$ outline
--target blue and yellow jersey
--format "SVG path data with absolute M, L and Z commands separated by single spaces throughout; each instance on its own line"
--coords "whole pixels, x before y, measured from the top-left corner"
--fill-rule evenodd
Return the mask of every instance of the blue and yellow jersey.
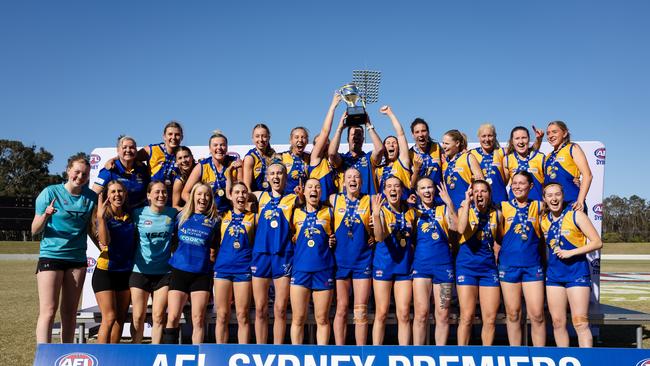
M 206 158 L 199 161 L 201 169 L 200 181 L 211 186 L 212 188 L 217 209 L 220 214 L 224 213 L 232 207 L 231 201 L 226 198 L 226 180 L 225 171 L 230 164 L 236 159 L 228 154 L 225 159 L 221 170 L 219 172 L 213 162 L 211 157 Z
M 291 233 L 290 224 L 292 215 L 296 204 L 297 196 L 293 194 L 284 195 L 280 197 L 272 197 L 270 192 L 262 192 L 259 198 L 259 208 L 257 218 L 257 227 L 255 236 L 256 240 L 253 249 L 253 253 L 282 254 L 286 252 L 292 252 L 293 248 L 290 243 L 290 237 Z
M 466 152 L 457 154 L 453 159 L 445 159 L 443 162 L 443 177 L 449 194 L 456 209 L 458 209 L 463 200 L 464 200 L 465 194 L 472 180 L 472 173 L 469 161 L 469 153 Z
M 561 259 L 554 254 L 555 247 L 558 247 L 563 250 L 570 250 L 582 247 L 587 244 L 587 238 L 580 229 L 577 224 L 575 211 L 566 209 L 563 212 L 562 216 L 557 220 L 553 221 L 551 212 L 543 216 L 541 222 L 541 229 L 546 239 L 546 243 L 549 249 L 547 271 L 547 276 L 555 278 L 561 278 L 565 277 L 569 279 L 590 275 L 588 260 L 585 254 L 576 256 L 566 259 Z
M 252 192 L 257 191 L 269 190 L 269 185 L 266 179 L 266 170 L 268 165 L 267 158 L 260 153 L 256 148 L 253 148 L 248 151 L 245 156 L 249 156 L 254 160 L 253 167 L 253 177 L 251 187 L 250 187 Z
M 525 267 L 540 266 L 541 260 L 539 249 L 540 239 L 542 236 L 539 225 L 541 214 L 541 201 L 529 200 L 525 208 L 520 208 L 517 204 L 510 201 L 505 201 L 501 203 L 501 211 L 503 216 L 504 224 L 503 232 L 505 233 L 501 244 L 501 248 L 499 254 L 499 264 L 502 265 L 516 267 Z
M 414 229 L 415 225 L 415 213 L 414 209 L 410 208 L 404 212 L 395 213 L 388 206 L 382 206 L 381 213 L 384 219 L 384 229 L 385 236 L 384 240 L 376 244 L 373 260 L 373 268 L 393 273 L 406 275 L 411 273 L 411 268 L 413 260 L 415 237 Z
M 217 239 L 218 223 L 217 219 L 210 218 L 202 214 L 193 214 L 181 223 L 177 221 L 177 231 L 178 245 L 171 258 L 168 262 L 173 268 L 184 271 L 194 273 L 209 274 L 211 269 L 210 256 L 210 249 L 214 247 Z
M 423 210 L 418 210 L 417 215 L 417 229 L 415 250 L 414 257 L 414 268 L 430 267 L 431 264 L 446 264 L 453 263 L 449 242 L 449 229 L 446 217 L 446 206 L 442 205 L 437 205 L 435 209 Z
M 433 180 L 434 184 L 437 186 L 442 180 L 442 164 L 441 153 L 442 149 L 438 143 L 431 141 L 428 151 L 422 151 L 416 146 L 411 147 L 409 151 L 411 162 L 413 162 L 416 155 L 421 156 L 423 163 L 417 175 L 420 177 L 427 177 Z
M 295 244 L 295 254 L 293 262 L 293 268 L 298 271 L 307 272 L 314 272 L 334 268 L 335 265 L 334 256 L 329 245 L 329 237 L 332 233 L 333 211 L 328 207 L 322 207 L 318 211 L 308 212 L 300 208 L 295 209 L 292 222 L 294 230 L 293 240 Z
M 492 200 L 497 205 L 502 202 L 508 200 L 508 197 L 506 189 L 503 161 L 505 154 L 505 149 L 496 147 L 492 153 L 485 153 L 481 147 L 470 150 L 470 151 L 475 157 L 481 167 L 485 180 L 491 185 L 492 195 Z
M 401 199 L 406 200 L 409 196 L 411 192 L 410 188 L 412 171 L 409 167 L 405 167 L 401 160 L 399 158 L 393 162 L 388 162 L 385 164 L 376 168 L 376 175 L 379 179 L 379 192 L 384 192 L 385 181 L 392 175 L 396 177 L 401 181 L 403 186 Z
M 505 169 L 509 172 L 510 180 L 511 182 L 513 176 L 516 172 L 524 170 L 527 171 L 533 175 L 533 187 L 529 194 L 529 199 L 534 200 L 542 200 L 543 198 L 542 192 L 544 179 L 544 154 L 539 151 L 530 151 L 528 156 L 525 158 L 521 158 L 520 155 L 515 152 L 507 155 L 505 159 Z M 510 200 L 514 199 L 514 196 L 510 190 L 509 197 Z
M 129 209 L 144 207 L 147 203 L 147 198 L 146 193 L 150 178 L 148 168 L 137 161 L 132 169 L 127 170 L 119 159 L 115 159 L 114 168 L 109 170 L 105 168 L 101 169 L 94 184 L 104 187 L 112 180 L 120 181 L 126 188 L 128 195 L 128 203 Z
M 309 154 L 304 153 L 300 156 L 292 154 L 292 153 L 288 151 L 282 153 L 281 156 L 282 164 L 287 168 L 287 177 L 284 194 L 288 194 L 293 193 L 295 188 L 299 185 L 301 180 L 304 184 L 308 176 L 308 170 L 310 158 Z
M 337 267 L 362 270 L 369 269 L 372 261 L 372 250 L 368 243 L 369 238 L 372 232 L 370 228 L 371 209 L 370 202 L 370 196 L 363 195 L 355 201 L 347 200 L 345 194 L 337 194 L 334 203 L 334 230 L 337 242 L 335 253 Z
M 478 213 L 473 204 L 469 211 L 468 222 L 465 232 L 461 234 L 459 241 L 460 247 L 456 259 L 456 263 L 457 267 L 464 267 L 479 270 L 496 269 L 496 264 L 493 249 L 498 230 L 498 211 L 492 208 L 484 214 Z
M 250 265 L 252 258 L 252 250 L 254 246 L 256 214 L 251 212 L 237 214 L 230 210 L 224 216 L 221 223 L 221 243 L 214 268 L 215 272 L 236 273 L 246 273 L 250 272 Z
M 163 181 L 168 187 L 173 181 L 173 174 L 175 166 L 175 155 L 167 153 L 164 143 L 157 144 L 152 144 L 148 145 L 147 150 L 149 157 L 148 164 L 152 180 L 156 180 Z
M 111 271 L 131 271 L 133 267 L 133 261 L 136 245 L 136 231 L 135 226 L 129 214 L 121 216 L 116 216 L 106 219 L 106 224 L 110 237 L 110 243 L 105 244 L 97 260 L 96 268 Z
M 343 192 L 345 187 L 343 183 L 344 173 L 348 168 L 353 167 L 360 171 L 362 180 L 362 183 L 360 191 L 363 194 L 375 195 L 377 192 L 376 182 L 374 174 L 374 168 L 371 159 L 372 152 L 364 153 L 354 158 L 351 153 L 348 152 L 341 155 L 342 163 L 339 169 L 339 191 Z
M 338 176 L 334 170 L 329 163 L 328 159 L 321 159 L 320 163 L 314 167 L 310 165 L 308 169 L 309 173 L 309 178 L 313 178 L 319 180 L 321 187 L 321 195 L 320 202 L 326 202 L 331 194 L 338 192 L 338 189 L 336 185 L 338 181 Z
M 562 145 L 559 149 L 548 154 L 544 163 L 544 169 L 545 173 L 544 180 L 544 184 L 555 183 L 559 183 L 563 188 L 565 202 L 573 202 L 577 200 L 579 192 L 579 186 L 574 181 L 580 178 L 580 172 L 577 165 L 574 160 L 573 155 L 573 150 L 576 145 L 572 143 Z
M 133 220 L 136 225 L 139 239 L 137 251 L 135 251 L 133 272 L 154 275 L 161 275 L 170 271 L 169 262 L 171 254 L 171 244 L 174 231 L 177 213 L 176 209 L 169 207 L 165 207 L 164 211 L 160 213 L 152 211 L 150 205 L 133 210 Z

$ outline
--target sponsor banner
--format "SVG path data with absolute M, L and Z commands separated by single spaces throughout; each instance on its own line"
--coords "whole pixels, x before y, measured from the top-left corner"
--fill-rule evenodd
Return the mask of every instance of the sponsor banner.
M 196 346 L 188 345 L 122 345 L 38 344 L 34 365 L 75 366 L 109 366 L 113 365 L 164 366 L 367 366 L 572 366 L 593 365 L 650 366 L 650 350 L 638 349 L 594 348 L 590 349 L 569 348 L 450 346 L 439 347 L 433 346 L 295 346 L 255 345 L 224 345 L 208 344 Z

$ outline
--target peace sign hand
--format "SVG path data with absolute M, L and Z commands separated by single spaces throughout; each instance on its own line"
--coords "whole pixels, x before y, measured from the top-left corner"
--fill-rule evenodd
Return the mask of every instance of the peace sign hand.
M 97 210 L 96 215 L 98 219 L 103 218 L 106 212 L 106 208 L 108 199 L 106 194 L 101 193 L 98 198 Z

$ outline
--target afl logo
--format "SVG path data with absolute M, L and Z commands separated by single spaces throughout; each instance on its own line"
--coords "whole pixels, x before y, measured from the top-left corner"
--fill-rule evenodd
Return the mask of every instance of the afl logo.
M 647 359 L 645 359 L 640 361 L 635 365 L 638 366 L 650 366 L 650 358 L 649 358 Z
M 95 258 L 91 257 L 87 257 L 87 264 L 88 268 L 90 268 L 95 267 L 97 262 Z
M 150 226 L 154 223 L 150 220 L 146 220 L 143 222 L 144 226 Z
M 91 154 L 89 158 L 89 161 L 91 165 L 93 165 L 97 164 L 101 161 L 101 157 L 99 155 L 95 154 Z
M 99 365 L 97 358 L 89 354 L 85 353 L 70 353 L 72 354 L 67 354 L 58 358 L 55 364 L 57 366 L 95 366 Z
M 602 206 L 602 204 L 597 204 L 593 206 L 593 212 L 597 215 L 602 215 L 603 211 Z
M 605 159 L 606 157 L 606 149 L 604 148 L 599 148 L 594 151 L 594 155 L 599 159 Z

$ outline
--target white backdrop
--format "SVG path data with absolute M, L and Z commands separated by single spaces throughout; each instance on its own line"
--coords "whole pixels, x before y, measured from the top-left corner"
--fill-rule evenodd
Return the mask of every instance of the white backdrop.
M 602 228 L 602 205 L 604 189 L 605 148 L 603 143 L 598 141 L 583 141 L 578 143 L 584 151 L 593 175 L 593 180 L 586 200 L 589 217 L 600 235 Z M 91 284 L 92 275 L 99 252 L 89 238 L 87 254 L 88 266 L 86 279 L 84 284 L 82 304 L 83 309 L 97 305 Z M 90 157 L 91 161 L 91 169 L 90 180 L 91 188 L 106 160 L 116 156 L 116 148 L 97 148 L 93 150 Z M 588 254 L 592 270 L 591 274 L 593 282 L 592 301 L 597 303 L 599 299 L 600 251 Z M 229 145 L 230 153 L 243 157 L 251 149 L 253 145 Z M 208 146 L 190 146 L 196 160 L 209 156 Z M 541 151 L 547 154 L 553 150 L 548 143 L 542 143 Z M 279 152 L 288 150 L 289 145 L 273 145 L 274 149 Z M 364 151 L 372 151 L 372 144 L 364 144 Z M 347 144 L 341 144 L 340 149 L 341 153 L 348 150 Z M 478 143 L 470 143 L 470 148 L 478 147 Z M 306 150 L 310 151 L 312 146 L 308 146 Z M 507 143 L 502 143 L 502 146 L 507 146 Z

